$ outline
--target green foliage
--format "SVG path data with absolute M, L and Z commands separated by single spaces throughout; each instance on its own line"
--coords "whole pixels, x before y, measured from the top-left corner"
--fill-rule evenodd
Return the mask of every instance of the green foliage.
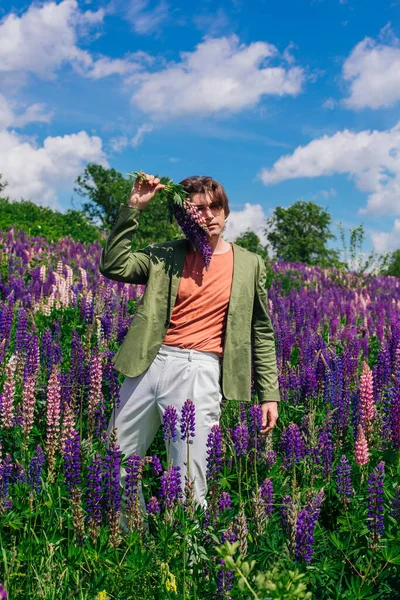
M 268 254 L 266 248 L 262 245 L 260 240 L 258 236 L 252 231 L 248 230 L 239 236 L 235 241 L 236 244 L 250 251 L 260 255 L 264 259 L 268 258 Z
M 278 260 L 307 263 L 311 265 L 330 266 L 337 266 L 339 262 L 337 251 L 328 249 L 326 245 L 329 240 L 336 237 L 328 230 L 331 223 L 331 217 L 328 212 L 313 202 L 297 201 L 288 208 L 276 207 L 273 216 L 268 219 L 266 231 L 268 240 L 271 244 Z
M 100 232 L 97 227 L 90 223 L 83 212 L 75 210 L 69 210 L 64 214 L 45 207 L 41 207 L 30 201 L 11 201 L 7 198 L 0 198 L 0 230 L 8 230 L 12 227 L 16 230 L 20 229 L 32 236 L 42 236 L 51 241 L 55 241 L 65 237 L 70 236 L 76 241 L 87 242 L 93 242 L 100 239 Z
M 230 543 L 226 541 L 223 546 L 216 549 L 218 553 L 224 560 L 223 570 L 233 570 L 239 581 L 238 585 L 241 592 L 247 596 L 253 598 L 260 600 L 307 600 L 312 598 L 311 592 L 307 592 L 307 586 L 301 581 L 305 576 L 305 574 L 290 570 L 284 571 L 274 568 L 265 572 L 255 572 L 256 561 L 244 561 L 241 555 L 235 559 L 234 556 L 239 546 L 239 542 Z
M 388 265 L 381 269 L 381 274 L 391 276 L 400 277 L 400 248 L 391 253 L 388 257 Z
M 342 252 L 343 260 L 341 267 L 348 272 L 352 271 L 361 274 L 368 272 L 374 273 L 381 272 L 385 269 L 388 259 L 388 254 L 379 255 L 373 251 L 366 256 L 362 251 L 363 244 L 365 236 L 365 232 L 363 224 L 349 229 L 349 245 L 347 245 L 345 232 L 341 222 L 339 222 L 338 227 L 343 248 Z
M 74 190 L 80 196 L 87 199 L 81 206 L 91 220 L 101 224 L 102 229 L 109 230 L 117 218 L 121 204 L 127 204 L 132 187 L 132 180 L 124 178 L 122 174 L 114 169 L 108 169 L 96 164 L 89 164 L 82 175 L 78 176 Z M 141 211 L 139 231 L 135 237 L 135 249 L 143 247 L 151 243 L 155 243 L 167 240 L 183 238 L 183 234 L 177 224 L 170 222 L 168 206 L 168 201 L 165 195 L 158 193 L 146 208 Z M 161 177 L 161 183 L 167 184 L 170 179 Z
M 0 194 L 1 194 L 8 184 L 6 181 L 2 180 L 2 175 L 0 172 Z

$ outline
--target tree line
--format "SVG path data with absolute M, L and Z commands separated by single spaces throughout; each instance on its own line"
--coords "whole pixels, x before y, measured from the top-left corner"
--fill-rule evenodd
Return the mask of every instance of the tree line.
M 354 270 L 359 272 L 372 271 L 376 273 L 400 277 L 400 248 L 391 253 L 381 255 L 371 252 L 367 257 L 362 251 L 364 236 L 363 224 L 353 228 L 346 234 L 340 222 L 338 226 L 342 246 L 341 250 L 329 248 L 328 243 L 337 237 L 331 232 L 332 219 L 327 210 L 313 202 L 298 201 L 286 208 L 277 205 L 270 218 L 266 219 L 265 235 L 268 245 L 264 245 L 254 231 L 247 231 L 234 240 L 237 244 L 259 254 L 267 261 L 272 253 L 273 260 L 296 262 L 325 267 L 335 267 L 342 270 Z M 5 194 L 7 183 L 0 178 L 0 230 L 7 230 L 11 227 L 24 230 L 31 236 L 41 235 L 50 240 L 56 240 L 69 235 L 75 240 L 86 242 L 98 241 L 103 243 L 118 214 L 120 205 L 126 204 L 133 182 L 114 169 L 108 169 L 96 164 L 88 164 L 82 174 L 76 178 L 74 191 L 82 199 L 80 209 L 70 209 L 63 213 L 37 205 L 25 200 L 12 202 Z M 182 238 L 183 234 L 176 222 L 170 223 L 166 200 L 160 195 L 157 202 L 152 202 L 142 211 L 139 231 L 135 239 L 135 249 L 157 242 Z M 161 183 L 167 183 L 168 179 L 161 177 Z

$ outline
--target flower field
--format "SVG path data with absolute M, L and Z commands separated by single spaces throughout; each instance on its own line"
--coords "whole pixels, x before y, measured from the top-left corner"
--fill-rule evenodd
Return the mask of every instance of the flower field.
M 165 449 L 180 435 L 189 444 L 196 431 L 195 399 L 188 399 L 181 415 L 171 408 L 146 458 L 121 456 L 114 431 L 108 439 L 105 430 L 123 378 L 113 369 L 112 358 L 122 342 L 145 288 L 106 280 L 98 273 L 101 244 L 84 245 L 69 238 L 53 244 L 12 231 L 0 233 L 0 523 L 2 560 L 0 598 L 115 600 L 140 599 L 349 599 L 400 599 L 400 279 L 364 276 L 297 264 L 277 263 L 268 264 L 269 310 L 275 331 L 281 396 L 278 424 L 268 436 L 260 436 L 260 406 L 225 401 L 220 426 L 214 426 L 208 440 L 208 509 L 195 508 L 190 480 L 183 481 Z M 119 472 L 121 461 L 127 470 L 126 486 L 129 533 L 121 532 L 119 521 L 121 494 Z M 148 516 L 142 513 L 138 494 L 142 484 Z

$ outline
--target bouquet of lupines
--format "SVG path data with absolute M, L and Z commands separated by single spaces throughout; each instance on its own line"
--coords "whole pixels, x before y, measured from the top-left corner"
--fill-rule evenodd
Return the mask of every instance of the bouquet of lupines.
M 166 198 L 171 220 L 175 217 L 178 223 L 186 237 L 200 252 L 205 264 L 206 270 L 208 270 L 212 255 L 212 248 L 208 240 L 209 231 L 204 218 L 198 210 L 196 206 L 189 201 L 187 193 L 182 185 L 174 183 L 170 178 L 160 193 Z M 136 171 L 127 175 L 137 178 L 140 181 L 145 181 L 146 177 L 143 173 Z

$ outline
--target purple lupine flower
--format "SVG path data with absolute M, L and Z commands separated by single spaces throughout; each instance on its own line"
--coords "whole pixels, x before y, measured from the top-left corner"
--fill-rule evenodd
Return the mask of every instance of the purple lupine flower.
M 394 497 L 392 501 L 391 511 L 391 515 L 400 523 L 400 486 L 399 484 L 395 493 Z
M 132 510 L 133 506 L 136 504 L 137 496 L 139 489 L 139 473 L 142 461 L 141 456 L 132 454 L 128 458 L 126 468 L 125 488 L 127 511 Z
M 72 488 L 81 484 L 81 469 L 80 446 L 80 434 L 73 428 L 70 434 L 65 441 L 63 449 L 64 471 L 65 481 L 68 492 L 71 492 Z
M 231 498 L 229 493 L 227 492 L 222 492 L 220 497 L 218 499 L 218 507 L 221 512 L 228 510 L 231 508 L 232 504 Z
M 12 478 L 12 482 L 16 484 L 21 483 L 26 483 L 27 479 L 27 475 L 26 472 L 23 467 L 19 462 L 17 459 L 15 462 Z
M 182 408 L 181 419 L 181 440 L 186 440 L 188 444 L 192 444 L 194 442 L 188 438 L 195 436 L 195 409 L 194 402 L 188 397 Z
M 368 495 L 368 509 L 367 526 L 371 534 L 372 539 L 374 546 L 378 542 L 380 537 L 384 532 L 384 471 L 385 465 L 384 461 L 380 461 L 377 466 L 371 474 L 368 480 L 368 485 L 367 489 Z
M 7 593 L 5 588 L 0 583 L 0 600 L 7 600 Z
M 322 464 L 323 468 L 323 476 L 327 477 L 331 471 L 332 467 L 333 457 L 332 427 L 332 419 L 328 417 L 327 421 L 320 431 L 318 439 L 318 453 L 321 459 Z
M 29 326 L 28 320 L 28 316 L 26 311 L 23 307 L 19 307 L 17 313 L 17 325 L 15 335 L 15 347 L 14 351 L 21 355 L 26 355 L 29 338 L 28 328 Z
M 176 503 L 182 498 L 180 466 L 171 466 L 170 469 L 164 472 L 160 479 L 160 485 L 159 496 L 162 502 L 164 508 L 169 509 L 173 508 Z
M 397 449 L 400 448 L 400 372 L 396 378 L 396 384 L 394 387 L 391 406 L 391 416 L 390 420 L 391 430 L 391 436 L 393 447 Z
M 104 354 L 105 360 L 103 372 L 103 380 L 106 384 L 109 399 L 112 406 L 119 408 L 120 401 L 120 397 L 118 379 L 118 372 L 115 368 L 112 360 L 114 356 L 114 352 L 107 350 Z
M 225 544 L 225 541 L 230 541 L 228 542 L 233 543 L 237 540 L 237 536 L 234 531 L 232 526 L 229 526 L 226 530 L 221 533 L 221 544 Z
M 348 502 L 352 492 L 351 489 L 351 467 L 346 455 L 343 454 L 341 458 L 339 463 L 336 468 L 337 474 L 337 492 L 343 504 Z
M 194 220 L 195 214 L 192 215 L 187 212 L 186 207 L 182 208 L 173 202 L 169 202 L 169 207 L 186 237 L 193 245 L 198 247 L 207 270 L 211 261 L 213 251 L 211 246 L 206 232 L 200 224 Z
M 195 435 L 195 406 L 192 400 L 188 398 L 185 402 L 182 408 L 181 415 L 181 424 L 180 428 L 181 432 L 181 439 L 187 441 L 187 443 L 191 444 L 194 442 L 188 438 L 192 437 L 192 439 Z
M 175 441 L 177 434 L 177 428 L 176 430 L 177 425 L 178 415 L 176 409 L 173 405 L 166 406 L 163 416 L 163 438 L 167 441 L 171 440 Z
M 240 457 L 247 454 L 248 450 L 249 434 L 247 425 L 240 424 L 237 425 L 232 434 L 236 456 L 239 458 Z
M 294 463 L 299 462 L 305 455 L 305 446 L 304 441 L 301 437 L 300 429 L 297 424 L 291 423 L 288 428 L 283 430 L 281 438 L 281 445 L 284 456 L 284 465 L 286 469 L 290 469 Z
M 213 425 L 207 439 L 207 478 L 211 480 L 215 480 L 223 465 L 222 433 L 222 428 L 218 425 Z
M 102 496 L 102 478 L 103 462 L 100 454 L 96 453 L 92 458 L 91 462 L 88 466 L 86 501 L 87 521 L 92 525 L 94 529 L 100 527 L 102 516 L 102 510 L 101 506 Z
M 53 341 L 51 331 L 49 328 L 45 328 L 42 335 L 40 353 L 42 363 L 48 373 L 51 371 L 53 364 Z
M 249 410 L 249 426 L 250 442 L 250 446 L 253 451 L 251 456 L 254 461 L 259 450 L 259 446 L 263 444 L 264 440 L 260 434 L 260 430 L 262 427 L 263 417 L 262 408 L 260 404 L 253 404 Z
M 119 444 L 117 442 L 117 435 L 115 427 L 110 434 L 110 443 L 104 458 L 103 467 L 103 496 L 102 496 L 105 512 L 109 515 L 119 513 L 120 509 L 121 493 L 119 482 L 121 458 L 122 455 Z
M 160 506 L 158 500 L 155 496 L 152 496 L 149 501 L 146 505 L 146 509 L 148 514 L 153 514 L 153 515 L 157 514 L 160 510 Z
M 231 596 L 227 593 L 232 589 L 234 580 L 234 570 L 226 570 L 220 569 L 217 574 L 217 598 L 221 598 L 225 600 L 231 600 Z M 220 565 L 225 565 L 225 561 L 222 557 L 219 561 Z
M 11 455 L 7 453 L 4 459 L 0 458 L 0 513 L 12 508 L 12 500 L 9 496 L 9 488 L 12 471 L 13 467 Z
M 253 404 L 249 410 L 249 432 L 251 437 L 256 437 L 262 427 L 263 417 L 261 404 Z
M 37 445 L 33 456 L 30 461 L 28 469 L 28 483 L 32 491 L 36 493 L 36 494 L 40 493 L 42 486 L 42 481 L 41 476 L 42 470 L 45 460 L 45 456 L 44 451 L 40 445 Z
M 308 563 L 312 562 L 313 549 L 312 545 L 314 541 L 314 529 L 319 516 L 321 506 L 324 496 L 324 490 L 322 489 L 303 510 L 298 513 L 296 529 L 296 549 L 295 554 L 296 560 L 303 560 Z
M 163 472 L 163 468 L 161 462 L 156 454 L 155 453 L 152 457 L 151 464 L 153 474 L 158 475 L 159 475 Z
M 281 520 L 283 529 L 286 530 L 288 527 L 289 522 L 288 521 L 288 509 L 293 503 L 292 497 L 289 495 L 287 495 L 282 498 L 282 502 L 280 510 L 281 516 Z
M 39 337 L 35 334 L 32 334 L 29 339 L 28 348 L 26 359 L 24 367 L 24 382 L 26 382 L 29 377 L 37 373 L 40 363 Z
M 275 451 L 271 450 L 267 450 L 265 454 L 265 461 L 268 467 L 272 467 L 271 466 L 276 463 L 277 459 L 277 455 Z
M 73 329 L 72 332 L 71 351 L 70 368 L 70 372 L 72 377 L 72 381 L 74 381 L 77 389 L 81 386 L 86 386 L 86 378 L 85 374 L 86 366 L 86 356 L 81 338 L 78 332 Z
M 274 493 L 273 486 L 271 479 L 266 478 L 263 483 L 260 487 L 260 495 L 264 503 L 265 511 L 268 516 L 271 516 L 273 512 L 273 497 Z

